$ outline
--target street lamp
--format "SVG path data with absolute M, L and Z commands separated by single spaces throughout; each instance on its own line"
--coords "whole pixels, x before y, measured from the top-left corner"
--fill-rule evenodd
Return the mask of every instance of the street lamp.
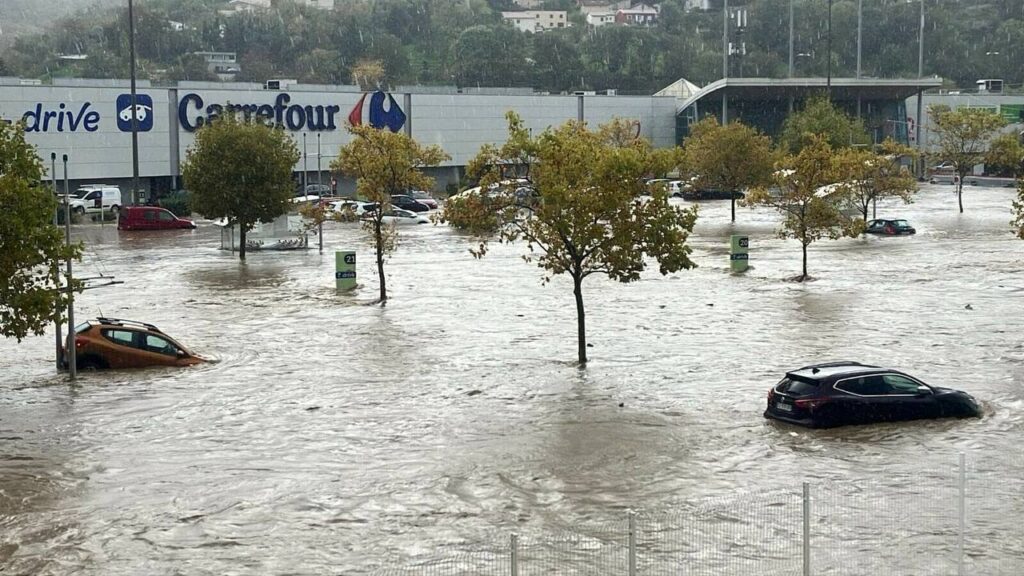
M 831 81 L 832 59 L 832 39 L 831 35 L 832 29 L 832 0 L 828 0 L 828 13 L 827 36 L 827 98 L 831 103 Z
M 139 175 L 138 138 L 138 109 L 136 99 L 136 66 L 135 43 L 133 0 L 128 0 L 129 38 L 130 64 L 131 127 L 132 145 L 132 188 L 131 201 L 132 205 L 138 205 Z

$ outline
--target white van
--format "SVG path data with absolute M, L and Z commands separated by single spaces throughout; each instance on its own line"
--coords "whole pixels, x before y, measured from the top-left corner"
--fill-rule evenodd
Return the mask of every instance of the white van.
M 78 214 L 106 212 L 117 213 L 123 202 L 120 188 L 116 186 L 104 185 L 87 185 L 77 189 L 69 200 L 71 211 Z

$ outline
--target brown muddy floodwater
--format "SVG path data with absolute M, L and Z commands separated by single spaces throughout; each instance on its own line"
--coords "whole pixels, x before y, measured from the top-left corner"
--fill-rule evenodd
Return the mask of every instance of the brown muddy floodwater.
M 0 342 L 0 572 L 7 574 L 360 574 L 432 553 L 441 545 L 471 545 L 517 530 L 561 530 L 620 517 L 625 509 L 663 511 L 685 501 L 816 482 L 917 478 L 888 488 L 927 501 L 928 473 L 955 467 L 958 451 L 1006 482 L 993 484 L 988 523 L 1019 528 L 1024 497 L 1024 244 L 1009 232 L 1011 189 L 968 188 L 961 216 L 948 186 L 926 185 L 913 205 L 880 204 L 878 215 L 907 217 L 919 232 L 915 237 L 825 240 L 810 247 L 811 283 L 790 283 L 800 264 L 799 245 L 775 237 L 776 213 L 742 208 L 733 227 L 727 202 L 704 203 L 692 243 L 698 269 L 662 277 L 653 271 L 631 286 L 591 277 L 584 285 L 592 363 L 583 371 L 575 367 L 575 315 L 570 283 L 561 278 L 541 287 L 539 269 L 520 260 L 521 246 L 498 246 L 479 262 L 470 256 L 466 239 L 442 226 L 403 228 L 399 248 L 387 266 L 391 299 L 386 308 L 368 305 L 377 292 L 372 256 L 357 226 L 328 225 L 324 253 L 251 253 L 246 265 L 219 249 L 219 233 L 206 221 L 195 231 L 128 233 L 97 225 L 75 226 L 74 235 L 86 245 L 81 275 L 111 274 L 125 284 L 87 291 L 78 298 L 78 320 L 102 315 L 144 320 L 221 362 L 194 368 L 85 373 L 73 386 L 53 369 L 53 335 Z M 930 383 L 966 389 L 985 405 L 985 418 L 810 431 L 764 421 L 765 394 L 786 369 L 837 358 L 903 368 Z M 333 250 L 358 248 L 361 290 L 342 296 L 333 291 Z M 728 275 L 728 236 L 732 233 L 750 234 L 752 271 L 743 276 Z M 1024 560 L 1009 545 L 999 558 L 1005 574 L 1024 573 Z

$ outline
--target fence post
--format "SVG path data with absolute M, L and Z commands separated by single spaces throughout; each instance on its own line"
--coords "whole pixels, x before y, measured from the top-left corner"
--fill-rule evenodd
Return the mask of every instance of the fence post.
M 630 510 L 628 514 L 628 572 L 629 576 L 636 576 L 636 531 L 635 512 Z
M 808 482 L 803 482 L 803 496 L 802 500 L 803 518 L 803 576 L 811 576 L 810 540 L 810 486 Z
M 510 556 L 511 576 L 518 576 L 518 535 L 512 532 L 510 539 Z
M 965 572 L 964 567 L 966 519 L 966 484 L 965 461 L 965 454 L 961 451 L 958 456 L 958 541 L 957 545 L 958 563 L 958 576 L 964 576 Z

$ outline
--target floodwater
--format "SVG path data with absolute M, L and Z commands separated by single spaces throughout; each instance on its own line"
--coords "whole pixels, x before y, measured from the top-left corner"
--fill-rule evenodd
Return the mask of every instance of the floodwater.
M 915 237 L 824 240 L 810 247 L 810 283 L 787 281 L 800 271 L 800 246 L 777 238 L 775 212 L 738 208 L 738 223 L 730 226 L 728 202 L 705 202 L 691 242 L 699 268 L 662 277 L 654 270 L 629 286 L 591 276 L 584 285 L 591 361 L 585 370 L 575 367 L 575 313 L 570 282 L 561 277 L 542 287 L 540 269 L 521 260 L 522 246 L 496 246 L 480 261 L 468 254 L 469 241 L 443 226 L 401 228 L 400 246 L 386 266 L 391 299 L 385 307 L 370 305 L 378 293 L 371 251 L 355 225 L 327 225 L 324 253 L 251 253 L 246 265 L 219 249 L 219 232 L 202 221 L 199 230 L 121 234 L 111 225 L 78 225 L 74 234 L 86 244 L 80 275 L 108 274 L 125 283 L 87 291 L 77 298 L 76 319 L 105 315 L 149 321 L 219 363 L 196 368 L 85 373 L 73 386 L 53 368 L 53 335 L 0 342 L 0 572 L 15 574 L 359 574 L 435 552 L 438 545 L 470 544 L 515 530 L 553 530 L 620 517 L 624 510 L 670 510 L 677 502 L 815 482 L 912 475 L 955 466 L 958 451 L 1018 484 L 1024 465 L 1024 244 L 1009 232 L 1011 189 L 967 188 L 960 216 L 950 186 L 925 185 L 914 205 L 879 204 L 879 216 L 906 216 L 919 231 Z M 902 368 L 932 384 L 964 388 L 985 404 L 985 418 L 807 431 L 762 419 L 766 392 L 788 368 L 838 358 Z M 361 289 L 342 296 L 333 291 L 334 250 L 357 248 Z M 752 269 L 742 277 L 728 274 L 728 236 L 731 232 L 750 235 Z M 993 520 L 1017 525 L 1021 519 L 996 506 Z M 1003 567 L 1024 561 L 1007 553 Z

